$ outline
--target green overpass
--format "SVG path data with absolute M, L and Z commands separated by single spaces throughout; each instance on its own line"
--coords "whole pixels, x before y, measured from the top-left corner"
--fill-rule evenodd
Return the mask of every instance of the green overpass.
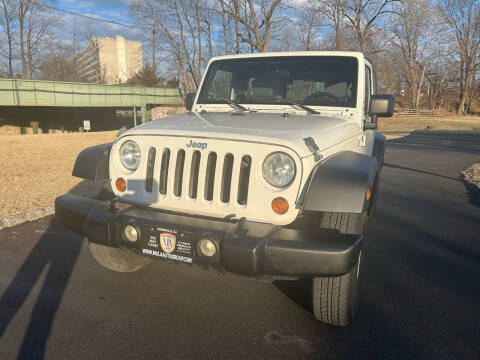
M 177 89 L 145 87 L 139 86 L 105 85 L 96 84 L 15 79 L 0 79 L 0 106 L 10 106 L 29 107 L 35 106 L 88 108 L 133 108 L 136 118 L 136 108 L 142 108 L 142 123 L 146 118 L 147 106 L 158 105 L 182 105 L 183 101 L 179 94 Z

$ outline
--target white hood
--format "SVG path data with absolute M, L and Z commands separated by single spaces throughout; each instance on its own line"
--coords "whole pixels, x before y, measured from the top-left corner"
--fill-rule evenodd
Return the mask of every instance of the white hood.
M 301 157 L 310 156 L 311 152 L 305 144 L 304 139 L 311 136 L 321 151 L 331 147 L 361 132 L 358 122 L 347 121 L 339 117 L 333 117 L 314 115 L 299 115 L 291 114 L 284 118 L 281 113 L 258 113 L 210 112 L 205 114 L 189 113 L 167 117 L 138 126 L 122 134 L 121 137 L 128 135 L 153 135 L 151 134 L 182 136 L 193 138 L 210 138 L 240 140 L 284 145 L 292 149 Z

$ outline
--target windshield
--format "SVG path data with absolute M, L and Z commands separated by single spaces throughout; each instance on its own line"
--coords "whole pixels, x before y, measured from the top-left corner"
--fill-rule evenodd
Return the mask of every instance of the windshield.
M 304 105 L 343 107 L 355 107 L 356 103 L 357 80 L 358 66 L 356 58 L 332 56 L 307 56 L 297 57 L 289 56 L 287 57 L 265 57 L 219 60 L 213 62 L 210 66 L 203 85 L 197 103 L 202 104 L 214 104 L 223 103 L 227 100 L 247 104 L 274 104 L 285 103 L 284 99 Z

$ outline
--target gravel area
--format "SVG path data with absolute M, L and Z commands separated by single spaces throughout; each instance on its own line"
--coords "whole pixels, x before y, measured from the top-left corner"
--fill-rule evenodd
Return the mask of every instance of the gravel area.
M 480 163 L 476 163 L 462 172 L 462 175 L 464 179 L 467 183 L 471 185 L 475 185 L 480 188 Z
M 0 137 L 0 217 L 20 213 L 53 205 L 55 197 L 65 193 L 80 183 L 81 179 L 73 177 L 71 173 L 76 157 L 80 151 L 87 147 L 113 141 L 118 131 L 111 131 L 107 132 L 79 133 L 65 133 L 34 135 L 14 135 Z

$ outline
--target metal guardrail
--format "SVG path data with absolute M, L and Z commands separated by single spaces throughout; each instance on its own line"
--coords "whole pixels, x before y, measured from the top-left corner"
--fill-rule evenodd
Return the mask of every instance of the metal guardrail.
M 183 99 L 178 95 L 178 89 L 145 87 L 137 86 L 105 85 L 82 83 L 48 81 L 7 79 L 0 79 L 0 106 L 48 106 L 71 107 L 132 107 L 134 106 L 143 107 L 147 104 L 172 105 L 179 105 L 183 104 Z

